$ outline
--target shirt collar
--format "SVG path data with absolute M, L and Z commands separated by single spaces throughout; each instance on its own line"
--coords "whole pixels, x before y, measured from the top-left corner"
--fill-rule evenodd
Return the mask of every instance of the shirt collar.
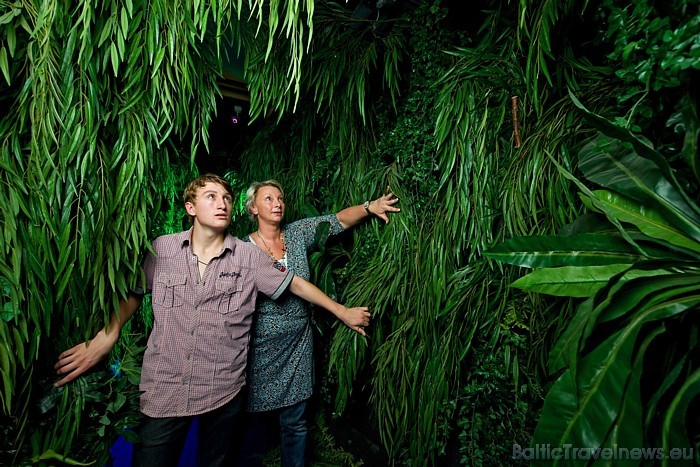
M 191 242 L 190 241 L 193 229 L 191 226 L 190 229 L 181 232 L 177 234 L 178 244 L 183 248 L 189 246 Z M 222 251 L 228 249 L 232 252 L 235 252 L 236 242 L 234 237 L 227 232 L 222 246 Z

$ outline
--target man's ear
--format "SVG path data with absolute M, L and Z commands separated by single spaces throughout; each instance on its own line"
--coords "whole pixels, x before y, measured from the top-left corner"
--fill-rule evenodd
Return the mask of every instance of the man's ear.
M 185 207 L 187 212 L 190 216 L 194 216 L 196 215 L 195 208 L 194 204 L 190 202 L 185 202 Z

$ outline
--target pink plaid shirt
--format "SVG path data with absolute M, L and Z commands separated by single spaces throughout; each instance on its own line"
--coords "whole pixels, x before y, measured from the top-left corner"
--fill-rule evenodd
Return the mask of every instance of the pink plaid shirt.
M 251 322 L 258 291 L 275 299 L 287 288 L 293 276 L 290 270 L 282 271 L 256 246 L 227 235 L 220 253 L 211 259 L 201 279 L 196 258 L 190 247 L 191 230 L 159 237 L 152 243 L 156 255 L 149 254 L 144 264 L 147 281 L 147 292 L 152 292 L 154 325 L 143 360 L 141 383 L 141 411 L 146 415 L 156 418 L 197 415 L 221 407 L 235 397 L 244 385 Z

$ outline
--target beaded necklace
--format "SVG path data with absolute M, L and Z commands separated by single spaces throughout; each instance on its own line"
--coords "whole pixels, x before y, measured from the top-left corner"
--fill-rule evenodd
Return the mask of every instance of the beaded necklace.
M 285 261 L 286 257 L 287 246 L 285 240 L 284 232 L 282 231 L 280 236 L 282 243 L 282 257 L 278 260 L 271 249 L 257 231 L 256 234 L 266 248 L 269 255 L 275 262 Z

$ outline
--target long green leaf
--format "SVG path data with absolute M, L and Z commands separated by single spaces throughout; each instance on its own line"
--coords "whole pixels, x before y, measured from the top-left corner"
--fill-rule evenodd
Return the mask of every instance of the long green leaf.
M 651 203 L 659 213 L 689 236 L 700 242 L 700 215 L 696 212 L 698 208 L 693 202 L 688 200 L 683 191 L 672 184 L 654 162 L 640 157 L 630 148 L 617 141 L 604 136 L 599 136 L 591 141 L 579 151 L 580 168 L 587 179 L 600 185 L 635 199 L 641 203 Z
M 643 425 L 643 406 L 641 394 L 641 383 L 646 364 L 647 350 L 657 336 L 665 332 L 665 327 L 661 325 L 651 330 L 642 340 L 632 359 L 632 369 L 629 380 L 623 390 L 624 395 L 618 417 L 614 422 L 604 445 L 609 448 L 624 447 L 644 447 L 643 431 L 638 428 Z M 609 461 L 605 463 L 603 459 L 595 461 L 595 465 L 613 465 Z
M 589 297 L 606 285 L 612 277 L 629 269 L 631 265 L 625 264 L 611 264 L 603 266 L 587 266 L 581 267 L 569 266 L 536 270 L 512 283 L 511 286 L 527 291 L 557 296 L 578 297 Z M 628 279 L 645 275 L 651 275 L 656 273 L 633 270 L 625 275 Z
M 553 373 L 558 371 L 567 366 L 575 366 L 577 361 L 581 356 L 589 338 L 595 331 L 597 325 L 618 318 L 635 310 L 640 303 L 650 305 L 664 301 L 671 297 L 695 290 L 698 285 L 698 275 L 681 275 L 651 268 L 651 274 L 629 280 L 623 275 L 618 276 L 605 287 L 604 300 L 596 301 L 597 296 L 592 297 L 581 304 L 565 330 L 551 349 L 549 360 L 549 371 Z
M 534 268 L 548 268 L 562 266 L 599 266 L 611 264 L 631 264 L 643 258 L 636 250 L 620 237 L 602 234 L 579 234 L 564 236 L 542 236 L 516 237 L 505 241 L 486 251 L 483 255 L 503 262 L 519 266 Z
M 688 410 L 700 394 L 700 369 L 696 369 L 686 379 L 671 402 L 663 421 L 662 434 L 662 439 L 663 447 L 666 453 L 670 453 L 672 449 L 682 449 L 683 460 L 696 461 L 697 457 L 693 455 L 694 448 L 697 448 L 697 441 L 692 434 L 687 432 L 687 422 Z M 662 465 L 666 466 L 677 464 L 674 462 L 669 462 L 670 458 L 665 458 Z
M 678 193 L 683 200 L 683 204 L 687 205 L 692 208 L 693 213 L 687 213 L 696 219 L 700 214 L 700 209 L 694 202 L 683 190 L 679 188 L 681 186 L 678 182 L 666 159 L 657 151 L 653 147 L 649 142 L 638 137 L 627 129 L 619 127 L 611 122 L 607 119 L 588 110 L 576 97 L 573 92 L 569 88 L 569 96 L 576 107 L 580 109 L 588 121 L 596 128 L 609 137 L 625 142 L 630 144 L 638 154 L 652 163 L 657 170 L 659 170 L 665 180 L 670 181 L 674 189 L 678 189 Z
M 642 307 L 630 325 L 616 332 L 598 346 L 578 363 L 576 373 L 568 369 L 557 381 L 547 395 L 540 420 L 536 429 L 533 442 L 543 444 L 549 443 L 554 446 L 562 446 L 568 443 L 576 446 L 599 447 L 604 443 L 611 425 L 618 416 L 625 387 L 628 383 L 632 367 L 631 362 L 638 333 L 642 326 L 648 322 L 677 315 L 697 307 L 700 302 L 700 296 L 696 295 L 680 297 L 649 307 Z
M 621 221 L 630 223 L 636 226 L 640 231 L 649 236 L 690 251 L 700 252 L 700 242 L 688 237 L 683 231 L 673 226 L 656 209 L 636 202 L 624 196 L 605 190 L 597 190 L 592 193 Z

